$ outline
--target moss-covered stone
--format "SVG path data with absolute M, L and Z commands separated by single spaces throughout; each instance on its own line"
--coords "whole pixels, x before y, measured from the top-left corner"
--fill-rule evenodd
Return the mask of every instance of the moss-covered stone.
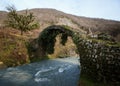
M 120 66 L 120 46 L 118 45 L 114 45 L 116 46 L 109 45 L 106 43 L 100 42 L 96 40 L 95 42 L 95 40 L 87 41 L 87 40 L 82 42 L 81 41 L 80 46 L 84 46 L 85 47 L 81 47 L 79 51 L 80 53 L 80 60 L 82 67 L 81 66 L 82 70 L 82 73 L 87 74 L 87 75 L 92 77 L 93 79 L 98 81 L 109 82 L 116 85 L 120 84 L 119 80 L 120 78 L 120 74 L 119 70 Z

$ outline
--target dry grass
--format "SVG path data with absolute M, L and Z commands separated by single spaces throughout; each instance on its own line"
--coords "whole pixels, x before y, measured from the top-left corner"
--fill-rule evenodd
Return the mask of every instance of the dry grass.
M 26 63 L 30 62 L 29 61 L 29 60 L 26 47 L 25 44 L 26 40 L 25 42 L 25 38 L 17 34 L 20 32 L 15 30 L 10 31 L 10 29 L 4 29 L 6 30 L 0 29 L 0 61 L 2 62 L 7 66 L 15 66 L 20 65 Z
M 82 29 L 86 31 L 88 31 L 88 28 L 91 28 L 92 32 L 95 33 L 100 32 L 104 32 L 109 34 L 113 36 L 116 40 L 120 42 L 119 36 L 120 32 L 120 21 L 107 20 L 103 19 L 91 18 L 76 16 L 64 13 L 60 11 L 58 11 L 54 9 L 46 9 L 43 8 L 39 9 L 31 9 L 30 12 L 33 12 L 36 17 L 37 20 L 40 24 L 40 30 L 34 32 L 38 32 L 44 29 L 46 27 L 50 25 L 57 24 L 62 24 L 67 25 L 72 27 L 76 30 L 78 30 Z M 8 13 L 4 12 L 0 12 L 0 24 L 4 22 L 2 21 L 6 19 L 6 14 Z M 24 11 L 20 11 L 17 13 L 21 13 L 22 14 L 26 12 Z M 65 21 L 60 21 L 63 20 Z M 40 33 L 36 33 L 38 34 Z

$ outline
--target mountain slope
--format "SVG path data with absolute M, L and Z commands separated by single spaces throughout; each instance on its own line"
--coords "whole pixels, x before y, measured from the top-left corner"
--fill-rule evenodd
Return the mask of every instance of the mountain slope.
M 33 34 L 35 33 L 39 34 L 39 32 L 40 32 L 46 27 L 50 25 L 56 24 L 57 25 L 67 25 L 73 27 L 75 31 L 76 30 L 84 33 L 88 33 L 89 31 L 89 29 L 94 33 L 102 32 L 107 33 L 114 37 L 117 41 L 120 41 L 120 21 L 107 20 L 103 19 L 92 18 L 82 17 L 69 14 L 63 13 L 65 12 L 58 11 L 54 9 L 41 8 L 39 9 L 32 9 L 28 11 L 33 12 L 37 20 L 40 24 L 40 28 L 39 30 L 35 30 L 34 29 Z M 6 16 L 7 12 L 2 12 L 1 10 L 0 15 L 0 23 L 2 23 L 6 18 Z M 25 13 L 24 9 L 23 11 L 19 11 L 18 13 L 23 14 Z M 32 35 L 32 32 L 31 33 Z

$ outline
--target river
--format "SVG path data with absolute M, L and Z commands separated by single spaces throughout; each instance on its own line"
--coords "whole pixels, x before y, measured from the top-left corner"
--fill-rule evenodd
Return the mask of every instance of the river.
M 12 67 L 5 69 L 0 70 L 0 86 L 77 86 L 78 84 L 80 73 L 80 65 L 78 59 L 79 58 L 68 57 L 70 58 L 59 58 L 50 60 L 46 60 L 39 62 L 28 64 L 16 67 Z

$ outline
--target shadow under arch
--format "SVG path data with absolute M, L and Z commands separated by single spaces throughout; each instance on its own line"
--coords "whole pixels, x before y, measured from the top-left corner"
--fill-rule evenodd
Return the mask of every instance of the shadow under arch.
M 45 57 L 49 54 L 55 53 L 54 52 L 54 48 L 56 40 L 56 36 L 60 34 L 62 35 L 61 38 L 61 42 L 59 42 L 63 45 L 65 45 L 66 41 L 67 41 L 67 37 L 70 36 L 72 39 L 77 48 L 79 47 L 77 47 L 78 45 L 78 41 L 80 41 L 80 35 L 78 35 L 78 33 L 72 30 L 74 29 L 68 26 L 62 25 L 53 25 L 51 26 L 50 26 L 44 29 L 40 34 L 37 41 L 38 43 L 38 47 L 39 47 L 37 51 L 38 56 L 36 57 L 42 57 L 40 56 Z
M 46 28 L 42 31 L 37 39 L 32 40 L 32 43 L 31 41 L 29 48 L 31 49 L 28 49 L 29 54 L 29 58 L 32 60 L 34 61 L 32 62 L 47 58 L 47 55 L 50 54 L 54 53 L 54 48 L 56 40 L 56 36 L 60 34 L 61 34 L 61 42 L 59 42 L 63 45 L 65 45 L 66 41 L 67 43 L 68 37 L 69 36 L 72 38 L 73 42 L 76 46 L 76 48 L 78 48 L 78 44 L 80 40 L 80 35 L 78 35 L 79 33 L 73 31 L 73 28 L 69 27 L 70 26 L 60 25 L 54 25 L 50 26 Z

